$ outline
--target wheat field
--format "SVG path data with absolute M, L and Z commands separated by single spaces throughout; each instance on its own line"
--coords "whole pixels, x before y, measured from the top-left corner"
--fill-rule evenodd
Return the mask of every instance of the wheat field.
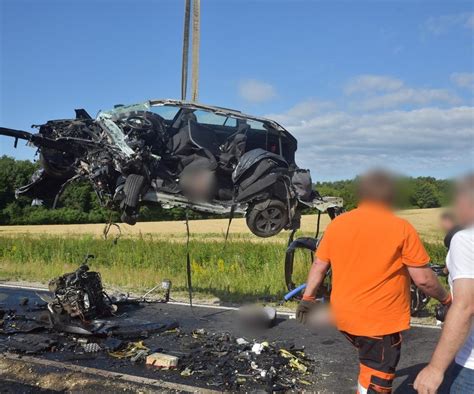
M 105 224 L 75 224 L 73 225 L 37 225 L 15 226 L 0 226 L 0 235 L 5 236 L 46 235 L 62 236 L 66 237 L 90 235 L 96 237 L 102 237 Z M 151 236 L 156 239 L 177 240 L 185 240 L 186 230 L 185 221 L 163 221 L 159 222 L 142 222 L 132 226 L 125 224 L 120 224 L 122 237 Z M 418 231 L 423 239 L 428 242 L 440 242 L 442 235 L 438 226 L 439 216 L 443 208 L 433 208 L 431 209 L 415 209 L 399 211 L 397 214 L 411 222 Z M 228 219 L 209 219 L 205 220 L 190 220 L 190 230 L 193 237 L 211 240 L 217 240 L 224 237 L 228 223 Z M 230 233 L 234 239 L 244 239 L 259 242 L 265 242 L 269 240 L 256 237 L 248 230 L 244 218 L 234 218 L 230 228 Z M 315 232 L 316 224 L 316 214 L 311 215 L 303 215 L 301 223 L 301 233 L 309 235 Z M 282 232 L 277 236 L 270 239 L 273 241 L 286 242 L 288 232 Z M 321 232 L 325 229 L 330 220 L 325 213 L 321 218 Z M 117 234 L 117 229 L 112 227 L 110 234 L 111 237 Z
M 139 223 L 135 226 L 121 225 L 122 237 L 118 242 L 111 242 L 116 230 L 112 230 L 109 240 L 102 239 L 103 224 L 22 226 L 0 226 L 0 280 L 29 281 L 47 283 L 51 278 L 75 269 L 86 255 L 92 254 L 97 257 L 90 262 L 92 269 L 100 271 L 106 285 L 139 292 L 151 287 L 164 278 L 172 280 L 174 290 L 179 292 L 185 290 L 186 234 L 185 223 L 181 221 Z M 190 250 L 194 289 L 196 294 L 208 299 L 223 301 L 264 300 L 279 300 L 285 292 L 284 271 L 284 261 L 288 232 L 284 231 L 277 236 L 265 239 L 254 236 L 246 227 L 245 219 L 239 218 L 233 220 L 229 242 L 223 243 L 228 220 L 195 220 L 190 223 L 191 235 Z M 400 211 L 399 215 L 410 221 L 419 232 L 433 261 L 443 262 L 446 248 L 440 243 L 442 236 L 438 228 L 439 209 Z M 301 284 L 305 279 L 311 262 L 308 252 L 298 251 L 296 255 L 294 281 Z M 316 225 L 316 215 L 303 216 L 301 229 L 295 236 L 313 236 Z M 328 215 L 322 215 L 321 226 L 323 232 L 329 221 Z

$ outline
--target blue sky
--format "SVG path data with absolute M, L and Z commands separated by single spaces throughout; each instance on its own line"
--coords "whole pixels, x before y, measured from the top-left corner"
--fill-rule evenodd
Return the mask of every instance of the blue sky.
M 273 117 L 281 122 L 299 139 L 298 164 L 312 170 L 314 180 L 350 178 L 369 166 L 382 164 L 409 175 L 453 176 L 474 168 L 473 92 L 474 86 L 473 64 L 474 10 L 470 1 L 232 1 L 202 0 L 200 101 Z M 183 1 L 81 0 L 0 0 L 0 122 L 2 126 L 29 130 L 30 126 L 51 119 L 73 117 L 73 109 L 83 107 L 92 114 L 118 103 L 135 103 L 151 98 L 179 98 Z M 14 150 L 10 140 L 0 137 L 0 153 L 33 160 L 34 149 L 22 146 Z

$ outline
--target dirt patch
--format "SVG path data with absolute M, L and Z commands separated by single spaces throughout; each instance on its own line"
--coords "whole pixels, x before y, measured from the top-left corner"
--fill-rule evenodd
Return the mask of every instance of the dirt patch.
M 86 374 L 39 366 L 22 361 L 0 358 L 0 374 L 2 378 L 2 388 L 1 392 L 62 392 L 101 392 L 105 393 L 128 392 L 132 393 L 139 392 L 143 393 L 152 392 L 151 388 L 141 385 L 134 385 L 116 380 L 111 380 Z

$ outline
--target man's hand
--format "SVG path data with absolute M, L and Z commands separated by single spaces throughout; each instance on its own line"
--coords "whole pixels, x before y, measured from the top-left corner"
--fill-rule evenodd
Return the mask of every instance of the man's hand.
M 429 364 L 418 374 L 418 375 L 414 383 L 414 389 L 420 394 L 435 394 L 442 382 L 444 377 L 444 373 Z
M 296 311 L 296 318 L 300 323 L 305 324 L 307 323 L 309 313 L 314 309 L 317 303 L 316 301 L 312 300 L 308 300 L 302 299 L 299 304 Z

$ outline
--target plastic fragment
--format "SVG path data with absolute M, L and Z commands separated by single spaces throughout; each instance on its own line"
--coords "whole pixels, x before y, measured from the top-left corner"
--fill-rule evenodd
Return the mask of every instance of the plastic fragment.
M 145 360 L 146 356 L 148 355 L 149 351 L 147 350 L 141 349 L 143 350 L 139 350 L 133 357 L 131 357 L 130 361 L 135 363 L 136 362 Z
M 256 354 L 259 355 L 261 354 L 265 347 L 268 347 L 268 342 L 264 342 L 260 343 L 255 343 L 252 347 L 251 351 Z
M 109 352 L 109 355 L 113 357 L 121 359 L 126 358 L 130 358 L 134 356 L 138 351 L 143 350 L 149 351 L 149 348 L 144 345 L 143 341 L 139 341 L 137 342 L 131 342 L 122 350 L 111 352 Z
M 289 359 L 290 359 L 289 364 L 292 367 L 299 370 L 300 372 L 305 373 L 308 371 L 308 367 L 301 361 L 302 360 L 287 350 L 285 349 L 280 349 L 279 351 L 282 357 Z
M 99 344 L 95 343 L 96 342 L 92 342 L 90 343 L 86 343 L 82 345 L 85 352 L 88 353 L 95 353 L 101 351 L 102 349 Z
M 306 373 L 308 369 L 307 366 L 302 363 L 301 362 L 298 358 L 291 358 L 289 364 L 292 367 L 296 369 L 297 369 L 303 373 Z
M 242 338 L 237 338 L 236 341 L 237 344 L 240 345 L 244 345 L 249 343 L 246 339 Z
M 192 375 L 193 375 L 194 372 L 188 367 L 187 367 L 182 371 L 181 371 L 180 375 L 184 377 L 188 377 Z

